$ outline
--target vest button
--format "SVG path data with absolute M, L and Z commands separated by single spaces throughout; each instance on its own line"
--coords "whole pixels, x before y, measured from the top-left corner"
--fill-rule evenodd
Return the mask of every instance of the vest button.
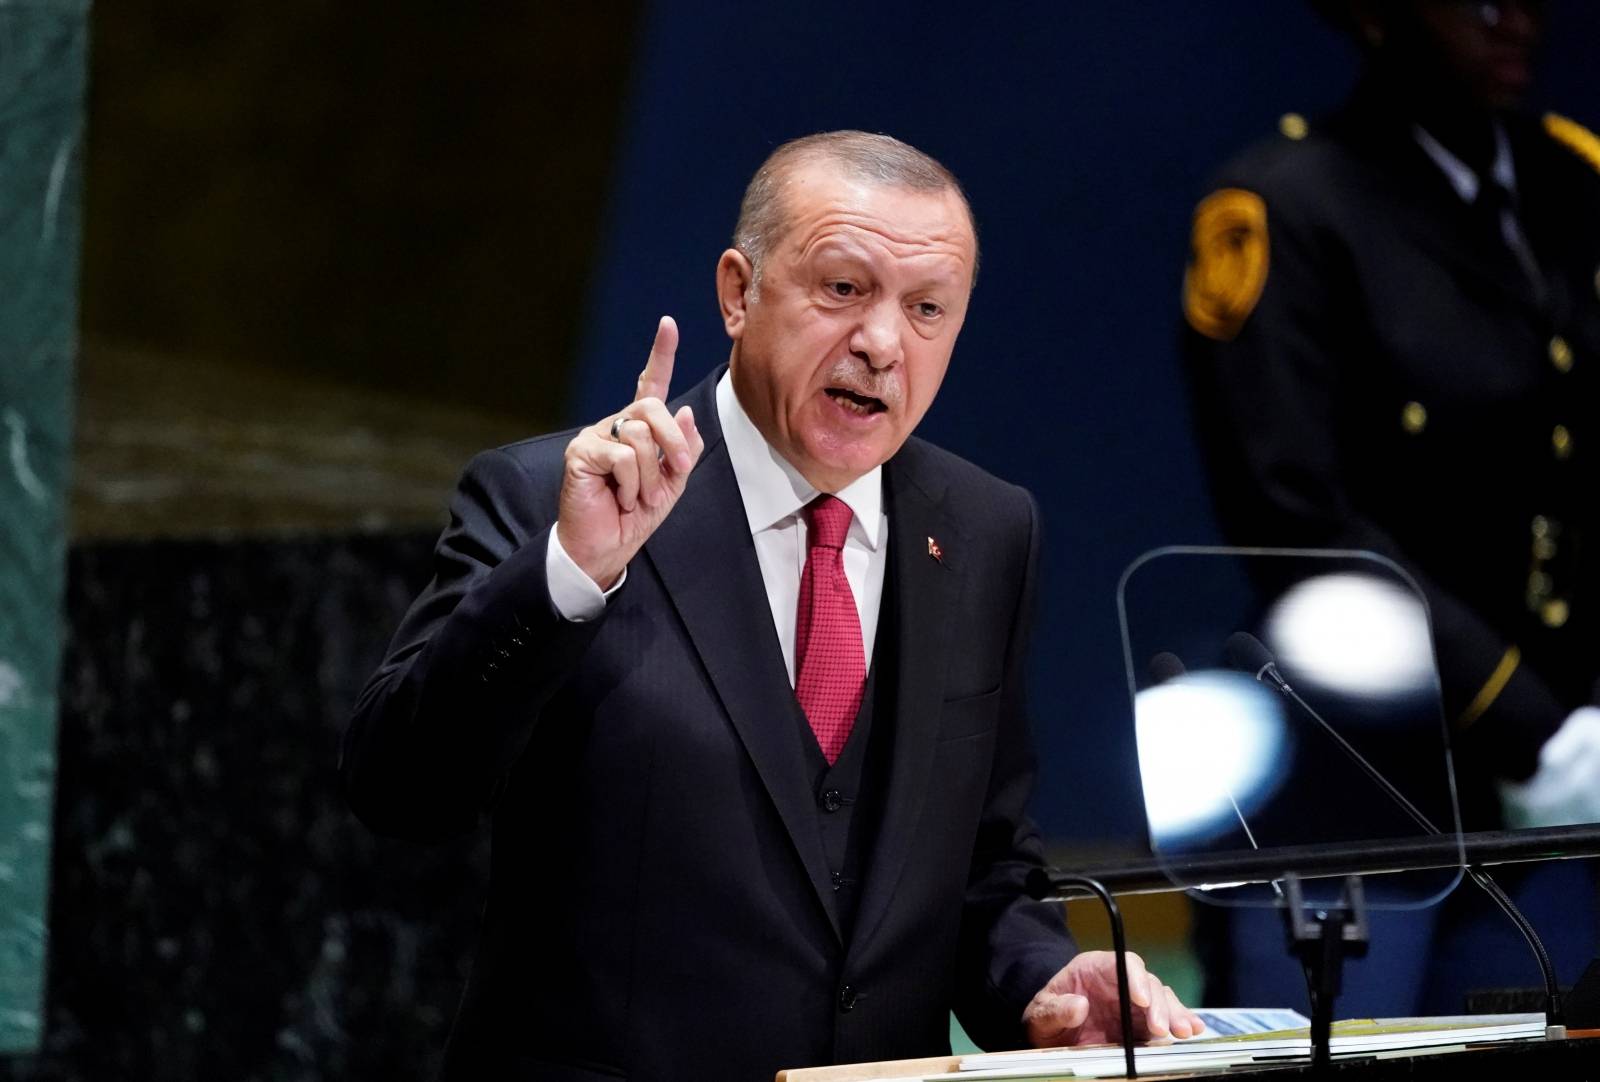
M 841 989 L 839 995 L 839 1009 L 841 1013 L 849 1013 L 855 1008 L 857 1000 L 857 994 L 853 986 L 846 984 Z
M 843 796 L 837 789 L 829 789 L 822 795 L 821 806 L 826 812 L 833 813 L 838 811 L 843 806 Z

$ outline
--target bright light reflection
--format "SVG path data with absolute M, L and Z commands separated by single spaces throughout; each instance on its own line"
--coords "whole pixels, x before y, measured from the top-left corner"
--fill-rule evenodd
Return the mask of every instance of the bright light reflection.
M 1155 849 L 1174 848 L 1179 844 L 1200 841 L 1239 829 L 1233 801 L 1246 817 L 1269 797 L 1280 779 L 1274 769 L 1284 750 L 1285 736 L 1281 706 L 1276 695 L 1246 675 L 1222 671 L 1195 672 L 1138 693 L 1135 703 L 1136 735 L 1145 805 Z
M 1396 583 L 1365 574 L 1341 573 L 1310 578 L 1290 589 L 1275 605 L 1264 628 L 1267 641 L 1288 671 L 1331 690 L 1364 697 L 1385 697 L 1415 693 L 1433 685 L 1433 661 L 1426 611 L 1419 599 Z

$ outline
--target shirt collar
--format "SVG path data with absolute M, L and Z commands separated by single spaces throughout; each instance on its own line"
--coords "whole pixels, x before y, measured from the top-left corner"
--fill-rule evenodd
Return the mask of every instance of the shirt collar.
M 1471 203 L 1476 200 L 1481 182 L 1479 176 L 1420 125 L 1414 123 L 1412 130 L 1414 138 L 1428 156 L 1440 169 L 1463 201 Z M 1491 178 L 1509 193 L 1516 194 L 1515 169 L 1508 138 L 1502 125 L 1496 122 L 1493 128 L 1495 143 L 1495 156 L 1490 168 Z
M 737 399 L 729 371 L 723 374 L 716 388 L 716 405 L 722 432 L 752 535 L 765 530 L 796 514 L 819 493 L 797 469 L 768 444 Z M 876 551 L 882 541 L 882 469 L 879 465 L 834 494 L 851 508 L 854 518 L 850 529 L 871 549 Z

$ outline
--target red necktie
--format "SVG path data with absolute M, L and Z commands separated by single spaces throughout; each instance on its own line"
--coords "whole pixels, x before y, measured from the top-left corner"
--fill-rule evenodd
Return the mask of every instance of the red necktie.
M 866 665 L 858 610 L 843 567 L 842 550 L 853 514 L 847 504 L 830 495 L 821 495 L 804 508 L 808 521 L 808 554 L 800 584 L 796 623 L 797 697 L 829 765 L 834 764 L 846 742 L 860 708 L 866 677 Z

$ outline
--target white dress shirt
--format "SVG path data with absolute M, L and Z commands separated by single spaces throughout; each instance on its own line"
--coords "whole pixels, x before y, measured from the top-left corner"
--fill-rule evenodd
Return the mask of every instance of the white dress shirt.
M 796 680 L 795 623 L 800 581 L 807 555 L 807 528 L 802 508 L 820 493 L 788 462 L 768 444 L 738 401 L 727 372 L 716 387 L 716 408 L 764 582 L 767 598 L 792 687 Z M 834 494 L 854 512 L 843 553 L 846 576 L 854 596 L 862 629 L 864 655 L 870 665 L 875 642 L 887 557 L 886 545 L 888 522 L 882 500 L 882 469 L 880 465 Z M 627 575 L 605 593 L 569 558 L 552 528 L 546 561 L 548 588 L 557 610 L 568 620 L 582 621 L 596 618 Z

